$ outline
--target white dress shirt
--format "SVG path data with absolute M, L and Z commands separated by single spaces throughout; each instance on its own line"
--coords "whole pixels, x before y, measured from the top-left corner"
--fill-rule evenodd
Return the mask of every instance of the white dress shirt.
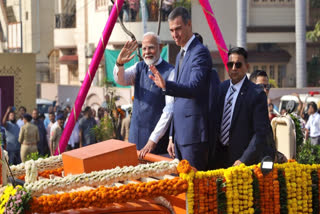
M 228 97 L 231 92 L 231 86 L 233 86 L 236 90 L 233 95 L 231 111 L 230 115 L 231 114 L 230 120 L 232 121 L 234 109 L 236 102 L 238 96 L 241 88 L 246 77 L 245 75 L 244 78 L 236 84 L 234 85 L 233 85 L 231 80 L 230 79 L 230 84 L 229 88 L 225 97 L 224 106 L 226 106 Z
M 156 126 L 148 139 L 156 143 L 161 139 L 167 130 L 170 124 L 173 113 L 173 107 L 174 97 L 167 95 L 166 94 L 165 99 L 166 104 L 164 108 L 160 118 Z M 127 69 L 125 69 L 125 71 L 123 66 L 118 67 L 116 64 L 113 71 L 114 78 L 117 83 L 121 85 L 127 86 L 130 85 L 134 85 L 135 79 L 136 74 L 137 72 L 136 68 L 138 63 L 135 63 L 135 64 Z M 170 72 L 168 79 L 168 80 L 173 81 L 174 81 L 174 67 Z M 160 57 L 158 61 L 154 64 L 155 66 L 161 63 L 163 59 Z
M 309 116 L 309 118 L 306 125 L 306 130 L 307 128 L 310 132 L 310 137 L 319 137 L 320 135 L 320 114 L 316 112 L 316 113 L 313 114 Z
M 185 55 L 191 43 L 195 37 L 195 35 L 192 35 L 192 36 L 185 45 L 186 46 L 181 47 L 181 50 L 182 48 L 185 52 L 184 55 Z
M 19 118 L 17 121 L 17 125 L 21 128 L 24 124 L 24 123 L 23 119 Z
M 79 120 L 77 120 L 74 127 L 69 139 L 68 144 L 68 145 L 72 146 L 73 149 L 75 147 L 75 143 L 79 143 L 80 142 L 79 129 Z M 68 117 L 65 122 L 64 124 L 64 128 L 65 128 L 68 121 L 69 117 Z

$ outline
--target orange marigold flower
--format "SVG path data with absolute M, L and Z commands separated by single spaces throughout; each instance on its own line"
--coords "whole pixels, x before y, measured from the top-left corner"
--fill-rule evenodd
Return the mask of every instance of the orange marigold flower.
M 191 169 L 191 167 L 188 161 L 187 160 L 184 160 L 180 161 L 177 167 L 178 172 L 181 173 L 189 173 Z

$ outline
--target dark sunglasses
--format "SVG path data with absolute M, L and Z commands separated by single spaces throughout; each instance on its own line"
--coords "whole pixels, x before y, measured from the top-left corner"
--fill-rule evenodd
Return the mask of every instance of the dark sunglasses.
M 235 64 L 235 66 L 238 70 L 239 69 L 242 67 L 242 63 L 240 62 L 228 62 L 227 65 L 228 68 L 231 69 L 232 69 Z
M 263 89 L 270 90 L 271 86 L 270 84 L 256 84 L 259 86 Z

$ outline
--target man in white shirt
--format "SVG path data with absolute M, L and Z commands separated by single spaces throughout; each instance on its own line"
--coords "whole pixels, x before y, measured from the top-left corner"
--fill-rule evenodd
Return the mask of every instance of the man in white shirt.
M 117 59 L 114 69 L 114 78 L 116 82 L 124 86 L 131 85 L 135 87 L 133 108 L 130 127 L 129 138 L 129 142 L 135 143 L 140 151 L 139 157 L 143 158 L 147 153 L 151 152 L 157 154 L 161 154 L 166 153 L 166 149 L 168 144 L 168 137 L 166 133 L 170 123 L 172 115 L 172 106 L 173 98 L 165 97 L 161 89 L 156 86 L 148 76 L 152 74 L 149 68 L 150 64 L 158 68 L 160 73 L 167 79 L 171 78 L 173 81 L 174 72 L 174 68 L 160 57 L 161 47 L 161 43 L 159 38 L 155 33 L 149 32 L 143 36 L 142 45 L 142 53 L 144 60 L 126 69 L 122 66 L 133 58 L 132 53 L 137 49 L 138 45 L 136 41 L 127 42 L 122 49 Z
M 315 102 L 310 102 L 308 105 L 308 110 L 309 118 L 306 125 L 306 140 L 310 135 L 311 144 L 314 145 L 320 145 L 320 114 L 316 111 L 318 110 L 317 106 Z
M 25 113 L 26 115 L 26 108 L 23 106 L 22 105 L 19 109 L 19 119 L 17 120 L 17 124 L 20 128 L 24 125 L 23 116 Z

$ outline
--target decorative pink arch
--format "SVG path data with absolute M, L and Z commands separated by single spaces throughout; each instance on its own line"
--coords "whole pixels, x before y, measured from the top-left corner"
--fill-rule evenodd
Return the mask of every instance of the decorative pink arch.
M 67 144 L 76 122 L 81 110 L 81 108 L 84 102 L 93 79 L 104 52 L 106 46 L 109 40 L 112 31 L 116 22 L 118 16 L 123 4 L 124 0 L 116 0 L 116 1 L 112 9 L 105 27 L 97 47 L 94 54 L 88 70 L 79 92 L 65 128 L 61 137 L 59 144 L 59 148 L 61 153 L 65 151 Z M 224 40 L 217 22 L 214 16 L 212 9 L 208 0 L 199 0 L 214 38 L 220 54 L 224 64 L 227 70 L 228 70 L 226 65 L 228 60 L 227 51 L 228 51 L 226 46 Z M 58 147 L 55 152 L 55 155 L 58 155 L 59 153 Z
M 202 7 L 203 11 L 205 15 L 209 26 L 212 33 L 218 49 L 221 57 L 225 66 L 226 70 L 228 71 L 227 65 L 228 59 L 228 54 L 227 56 L 228 50 L 223 37 L 221 33 L 220 29 L 216 20 L 214 14 L 210 5 L 209 0 L 199 0 L 199 2 Z
M 71 112 L 67 123 L 60 140 L 59 146 L 61 153 L 65 151 L 67 144 L 76 122 L 81 111 L 81 108 L 84 102 L 90 87 L 95 74 L 104 52 L 106 46 L 109 40 L 112 31 L 116 22 L 119 13 L 122 7 L 124 0 L 116 0 L 116 1 L 112 9 L 103 32 L 88 69 L 87 73 L 80 89 L 73 108 Z M 55 152 L 55 155 L 58 155 L 59 153 L 58 147 Z

